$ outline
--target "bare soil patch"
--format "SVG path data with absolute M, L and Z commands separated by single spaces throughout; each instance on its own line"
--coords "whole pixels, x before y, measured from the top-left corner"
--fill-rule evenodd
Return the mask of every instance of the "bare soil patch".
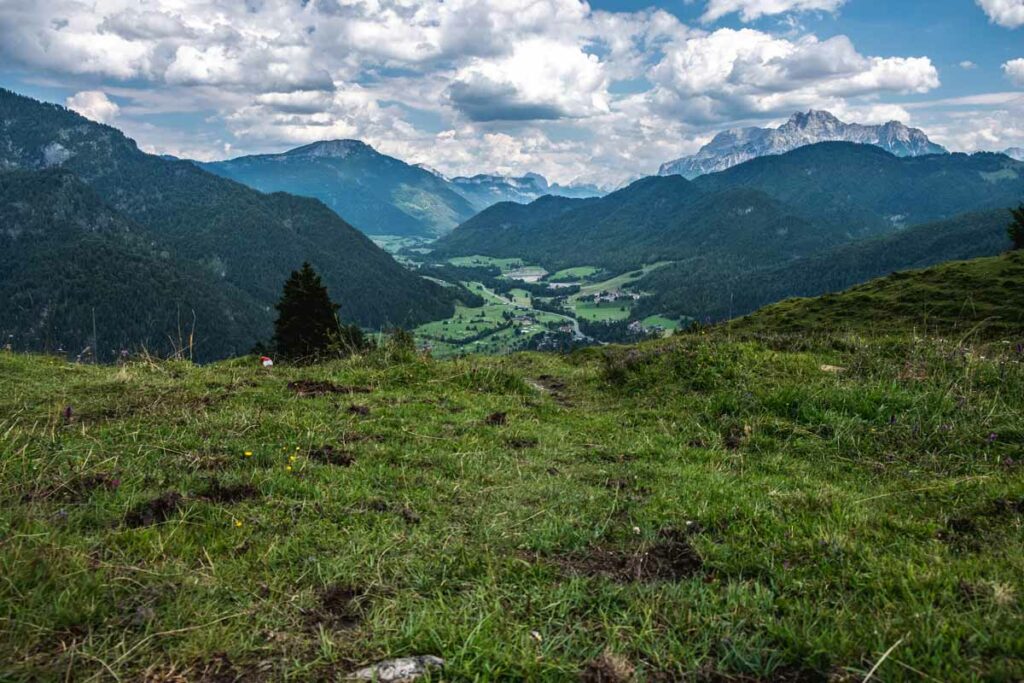
M 146 502 L 140 504 L 127 513 L 124 521 L 126 525 L 133 528 L 149 526 L 165 522 L 181 508 L 184 502 L 184 497 L 176 492 L 170 491 Z
M 288 389 L 295 393 L 300 397 L 317 397 L 334 394 L 367 394 L 372 392 L 371 388 L 363 387 L 338 385 L 327 381 L 305 380 L 298 380 L 288 383 Z
M 319 448 L 309 451 L 308 456 L 311 460 L 324 464 L 342 467 L 349 467 L 355 463 L 355 455 L 350 451 L 336 448 L 330 445 L 324 445 Z

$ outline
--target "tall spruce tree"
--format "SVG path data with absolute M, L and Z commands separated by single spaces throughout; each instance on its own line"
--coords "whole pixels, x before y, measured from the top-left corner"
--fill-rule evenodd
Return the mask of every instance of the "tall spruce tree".
M 274 339 L 278 354 L 284 358 L 299 360 L 313 360 L 327 353 L 336 341 L 340 327 L 337 316 L 338 306 L 332 302 L 320 277 L 307 261 L 298 271 L 294 271 L 284 285 L 282 297 L 276 307 L 279 314 L 275 324 L 275 334 Z
M 1016 209 L 1011 209 L 1011 213 L 1013 217 L 1013 221 L 1008 228 L 1008 234 L 1013 243 L 1012 250 L 1024 250 L 1024 204 L 1022 204 Z

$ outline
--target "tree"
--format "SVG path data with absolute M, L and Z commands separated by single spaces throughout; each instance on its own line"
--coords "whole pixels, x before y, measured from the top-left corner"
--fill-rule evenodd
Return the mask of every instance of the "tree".
M 298 271 L 293 271 L 284 286 L 282 296 L 276 307 L 279 314 L 275 324 L 275 342 L 278 354 L 285 359 L 312 360 L 327 353 L 338 338 L 340 327 L 337 316 L 339 306 L 331 301 L 326 288 L 322 283 L 320 277 L 307 261 Z
M 1008 226 L 1008 233 L 1013 243 L 1012 250 L 1024 250 L 1024 204 L 1022 204 L 1016 209 L 1010 209 L 1014 221 Z

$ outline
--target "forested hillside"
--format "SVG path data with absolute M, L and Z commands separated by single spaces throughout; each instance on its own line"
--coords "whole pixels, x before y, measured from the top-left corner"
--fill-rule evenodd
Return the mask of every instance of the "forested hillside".
M 732 273 L 728 258 L 741 266 L 743 257 L 765 266 L 859 239 L 890 234 L 907 226 L 948 219 L 965 212 L 1009 207 L 1024 198 L 1024 164 L 999 154 L 939 155 L 900 159 L 874 146 L 823 142 L 782 155 L 758 158 L 727 170 L 688 181 L 678 176 L 646 178 L 601 199 L 578 201 L 543 199 L 521 209 L 500 204 L 479 214 L 436 244 L 438 254 L 455 256 L 479 254 L 500 257 L 522 257 L 552 269 L 583 264 L 622 269 L 659 261 L 702 257 L 713 262 L 724 256 L 723 276 Z
M 651 294 L 638 305 L 637 315 L 660 313 L 672 316 L 717 320 L 748 313 L 764 305 L 792 296 L 810 296 L 837 291 L 895 271 L 926 267 L 946 261 L 996 255 L 1009 247 L 1006 228 L 1011 216 L 1006 209 L 967 214 L 949 220 L 922 225 L 887 236 L 846 244 L 818 254 L 763 268 L 758 268 L 723 276 L 721 264 L 699 256 L 652 272 L 633 285 L 637 289 Z
M 110 361 L 123 349 L 145 348 L 162 356 L 195 342 L 192 355 L 199 358 L 223 357 L 247 352 L 267 327 L 269 313 L 252 298 L 200 267 L 182 262 L 152 247 L 143 229 L 104 205 L 87 185 L 65 170 L 0 172 L 0 335 L 16 349 L 40 349 L 78 354 L 88 347 L 88 356 Z
M 732 264 L 753 263 L 798 257 L 841 243 L 846 238 L 837 230 L 828 230 L 812 224 L 796 211 L 761 192 L 741 187 L 706 193 L 680 176 L 648 177 L 603 198 L 579 200 L 546 197 L 526 206 L 500 204 L 484 211 L 435 244 L 435 255 L 482 255 L 511 258 L 519 257 L 552 270 L 585 264 L 621 270 L 659 261 L 682 259 L 699 253 Z
M 111 208 L 140 226 L 156 250 L 166 252 L 174 262 L 189 262 L 254 299 L 268 312 L 289 272 L 306 260 L 312 263 L 342 307 L 342 318 L 367 326 L 412 325 L 451 314 L 457 290 L 446 289 L 413 275 L 318 201 L 280 193 L 264 194 L 201 170 L 192 163 L 147 155 L 116 129 L 90 121 L 59 106 L 44 104 L 0 89 L 0 169 L 43 169 L 57 166 L 78 176 Z M 270 330 L 265 323 L 254 332 L 262 337 Z M 247 302 L 233 310 L 240 315 Z

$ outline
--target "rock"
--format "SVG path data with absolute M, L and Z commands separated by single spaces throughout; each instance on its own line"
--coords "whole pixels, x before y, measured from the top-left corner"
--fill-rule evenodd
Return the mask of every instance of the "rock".
M 431 655 L 423 655 L 385 660 L 358 670 L 347 675 L 345 680 L 357 680 L 374 681 L 382 683 L 402 683 L 415 680 L 423 676 L 431 669 L 442 668 L 445 660 Z

